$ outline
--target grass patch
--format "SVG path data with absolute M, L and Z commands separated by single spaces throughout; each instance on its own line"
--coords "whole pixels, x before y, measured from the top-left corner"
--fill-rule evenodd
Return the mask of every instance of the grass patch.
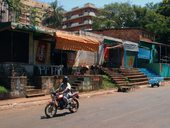
M 107 75 L 103 75 L 102 78 L 103 76 L 102 88 L 104 89 L 115 88 L 116 86 Z
M 1 86 L 0 87 L 0 94 L 7 93 L 8 93 L 8 91 L 5 87 Z

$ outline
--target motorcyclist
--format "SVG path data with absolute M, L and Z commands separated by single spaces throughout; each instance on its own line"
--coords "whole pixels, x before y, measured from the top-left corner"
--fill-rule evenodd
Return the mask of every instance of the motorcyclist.
M 63 96 L 63 98 L 66 103 L 68 109 L 69 107 L 69 97 L 71 94 L 71 86 L 69 82 L 68 83 L 69 78 L 66 76 L 65 75 L 61 84 L 57 90 L 55 91 L 62 93 L 63 93 L 64 98 Z

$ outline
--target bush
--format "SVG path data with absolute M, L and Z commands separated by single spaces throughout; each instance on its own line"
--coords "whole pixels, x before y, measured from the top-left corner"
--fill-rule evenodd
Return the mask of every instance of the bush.
M 102 77 L 103 77 L 102 87 L 103 86 L 102 88 L 107 89 L 111 88 L 115 88 L 116 86 L 112 81 L 107 75 L 103 75 Z
M 8 93 L 8 91 L 5 87 L 1 86 L 0 87 L 0 94 Z

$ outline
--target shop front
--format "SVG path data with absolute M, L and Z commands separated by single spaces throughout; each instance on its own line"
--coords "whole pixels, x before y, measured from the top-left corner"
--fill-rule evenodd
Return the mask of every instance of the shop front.
M 98 53 L 100 42 L 96 39 L 91 37 L 79 35 L 75 35 L 75 34 L 62 31 L 57 31 L 56 34 L 56 44 L 55 49 L 53 53 L 53 62 L 58 65 L 63 65 L 64 67 L 64 74 L 70 74 L 72 73 L 72 69 L 77 69 L 81 67 L 89 67 L 92 65 L 96 65 L 98 61 L 97 59 L 98 57 Z

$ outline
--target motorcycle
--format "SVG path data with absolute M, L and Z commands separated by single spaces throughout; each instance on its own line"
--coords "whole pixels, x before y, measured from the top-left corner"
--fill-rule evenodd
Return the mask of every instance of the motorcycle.
M 46 105 L 45 109 L 45 113 L 46 117 L 50 118 L 56 116 L 57 112 L 57 110 L 69 109 L 70 112 L 73 113 L 77 112 L 79 108 L 79 104 L 78 100 L 79 96 L 78 92 L 72 92 L 68 99 L 69 101 L 69 106 L 67 109 L 67 103 L 65 101 L 63 97 L 64 97 L 62 93 L 57 93 L 56 91 L 52 90 L 51 93 L 51 97 L 52 101 L 51 101 Z

